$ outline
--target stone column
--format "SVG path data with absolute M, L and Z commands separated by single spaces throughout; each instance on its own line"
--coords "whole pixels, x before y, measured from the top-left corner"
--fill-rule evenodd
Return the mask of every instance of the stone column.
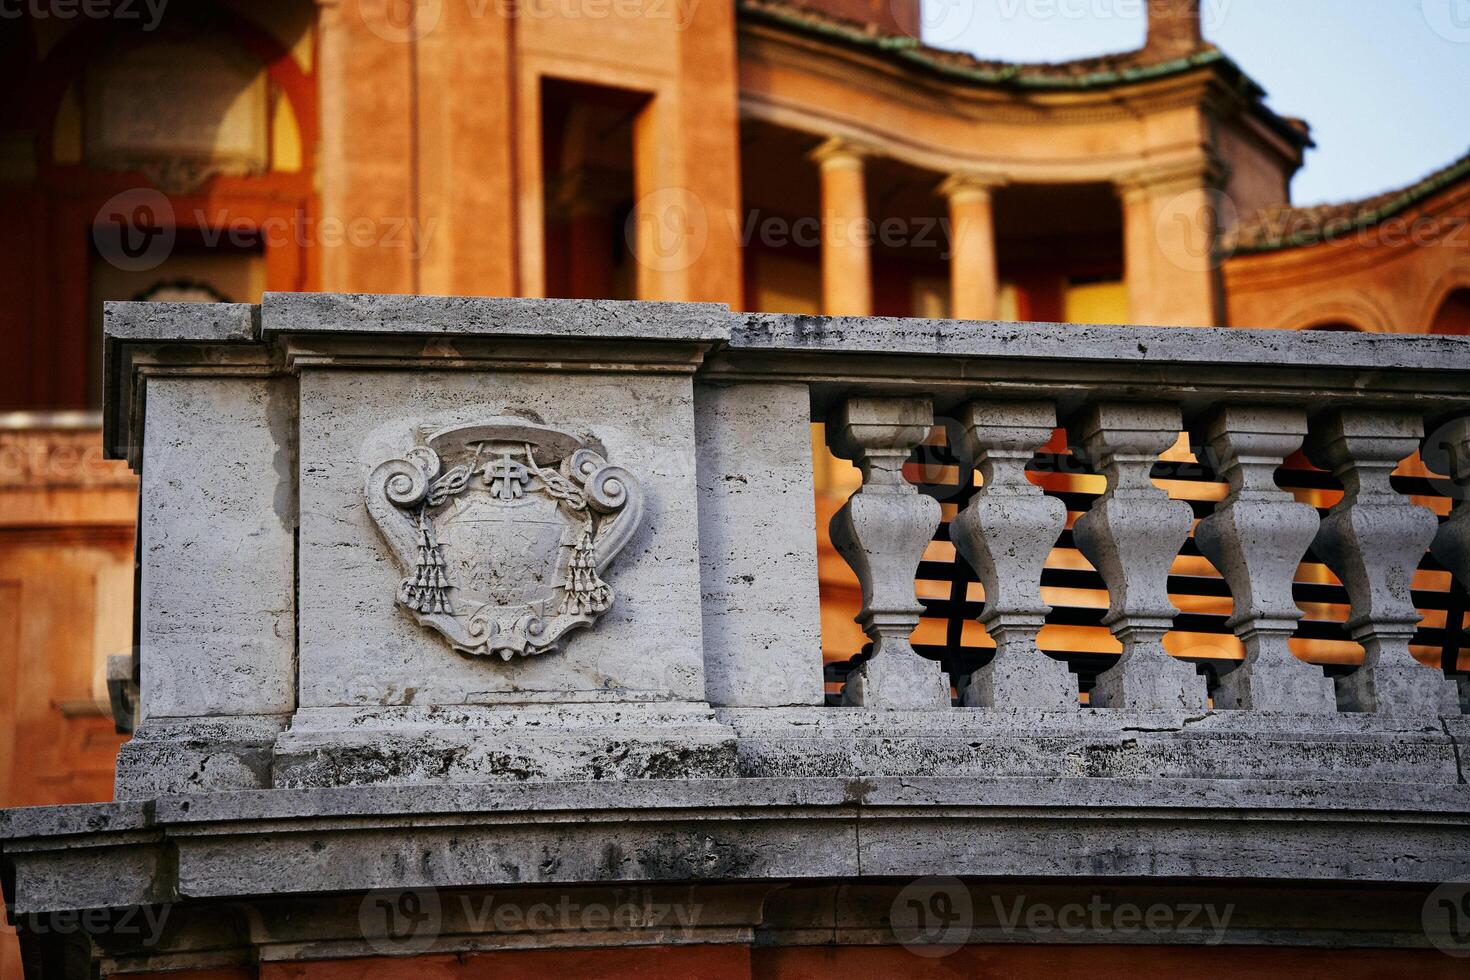
M 1297 408 L 1223 406 L 1213 410 L 1196 423 L 1196 436 L 1211 455 L 1216 470 L 1229 481 L 1230 495 L 1196 529 L 1196 544 L 1228 581 L 1234 600 L 1234 613 L 1228 624 L 1246 647 L 1246 659 L 1223 677 L 1215 694 L 1215 707 L 1270 711 L 1336 713 L 1333 685 L 1320 668 L 1295 658 L 1287 644 L 1302 616 L 1291 591 L 1296 571 L 1319 528 L 1316 511 L 1276 486 L 1273 475 L 1287 455 L 1299 448 L 1307 432 L 1306 413 Z
M 1167 580 L 1174 559 L 1188 537 L 1193 520 L 1190 505 L 1173 499 L 1151 482 L 1150 471 L 1158 456 L 1175 442 L 1183 425 L 1178 407 L 1161 404 L 1103 403 L 1089 406 L 1068 423 L 1070 441 L 1108 480 L 1108 489 L 1073 526 L 1077 546 L 1101 574 L 1110 592 L 1111 606 L 1104 622 L 1125 647 L 1118 662 L 1098 677 L 1090 705 L 1115 708 L 1204 710 L 1207 702 L 1206 684 L 1192 665 L 1168 655 L 1160 640 L 1170 630 L 1176 610 L 1168 598 Z
M 1345 585 L 1352 600 L 1348 631 L 1365 650 L 1364 664 L 1350 675 L 1336 679 L 1339 704 L 1348 710 L 1386 714 L 1431 716 L 1456 713 L 1455 689 L 1439 672 L 1417 662 L 1407 649 L 1421 618 L 1411 598 L 1412 578 L 1439 525 L 1433 514 L 1393 490 L 1389 477 L 1400 461 L 1414 451 L 1423 435 L 1421 419 L 1411 413 L 1343 409 L 1314 420 L 1306 448 L 1312 463 L 1333 472 L 1344 486 L 1344 496 L 1325 518 L 1315 544 L 1316 551 Z
M 821 192 L 823 313 L 827 315 L 866 316 L 872 313 L 871 235 L 867 211 L 864 156 L 862 149 L 835 137 L 821 145 L 811 157 L 820 167 Z
M 850 676 L 843 691 L 844 703 L 882 709 L 939 709 L 949 707 L 948 683 L 938 663 L 917 656 L 908 638 L 919 622 L 922 607 L 917 601 L 914 579 L 918 564 L 941 519 L 939 502 L 918 492 L 903 476 L 902 467 L 915 447 L 923 441 L 933 424 L 932 402 L 923 398 L 849 398 L 828 431 L 834 453 L 859 465 L 864 484 L 833 517 L 830 527 L 834 545 L 858 576 L 862 590 L 862 607 L 857 620 L 873 643 L 871 657 Z
M 1040 579 L 1046 559 L 1066 523 L 1067 509 L 1061 500 L 1047 496 L 1025 477 L 1025 467 L 1038 449 L 1048 441 L 1056 424 L 1053 404 L 1038 402 L 973 402 L 965 408 L 952 432 L 952 442 L 964 448 L 965 457 L 975 459 L 984 485 L 950 524 L 951 540 L 975 569 L 985 589 L 985 610 L 979 619 L 996 643 L 995 659 L 972 675 L 960 698 L 966 706 L 1059 709 L 1076 708 L 1078 700 L 1077 682 L 1065 665 L 1042 654 L 1035 642 L 1050 609 L 1040 597 Z
M 1221 217 L 1221 209 L 1231 209 L 1227 198 L 1214 188 L 1212 169 L 1201 163 L 1187 161 L 1178 165 L 1137 172 L 1119 183 L 1124 215 L 1125 275 L 1132 323 L 1157 326 L 1223 326 L 1218 245 L 1220 226 L 1232 219 Z
M 1455 504 L 1449 518 L 1442 522 L 1430 548 L 1436 559 L 1455 576 L 1462 587 L 1470 592 L 1470 416 L 1462 416 L 1442 424 L 1427 438 L 1423 448 L 1425 459 L 1436 469 L 1449 474 L 1453 487 L 1451 491 Z M 1470 674 L 1460 674 L 1457 679 L 1462 702 L 1470 702 Z
M 960 173 L 951 176 L 939 186 L 939 192 L 948 200 L 951 229 L 951 315 L 958 319 L 989 320 L 997 316 L 999 285 L 993 211 L 993 189 L 1003 183 L 999 178 L 980 174 Z

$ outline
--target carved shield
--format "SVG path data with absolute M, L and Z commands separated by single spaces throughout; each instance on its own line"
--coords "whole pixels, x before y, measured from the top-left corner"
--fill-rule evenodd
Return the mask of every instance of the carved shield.
M 405 572 L 396 599 L 421 624 L 437 630 L 458 650 L 475 655 L 527 656 L 559 649 L 573 630 L 593 625 L 615 598 L 602 574 L 632 535 L 641 519 L 642 495 L 638 480 L 624 468 L 611 465 L 576 436 L 523 419 L 501 418 L 437 431 L 399 457 L 376 464 L 365 485 L 368 509 Z

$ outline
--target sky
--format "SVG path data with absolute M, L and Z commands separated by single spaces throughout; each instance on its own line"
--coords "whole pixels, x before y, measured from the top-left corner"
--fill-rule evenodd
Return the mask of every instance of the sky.
M 1293 184 L 1293 201 L 1302 205 L 1349 200 L 1404 186 L 1470 152 L 1470 0 L 1202 0 L 1205 33 L 1268 92 L 1267 102 L 1276 112 L 1309 120 L 1317 144 Z M 980 57 L 1018 61 L 1057 61 L 1138 47 L 1144 38 L 1143 0 L 923 0 L 925 40 L 937 46 L 972 52 Z

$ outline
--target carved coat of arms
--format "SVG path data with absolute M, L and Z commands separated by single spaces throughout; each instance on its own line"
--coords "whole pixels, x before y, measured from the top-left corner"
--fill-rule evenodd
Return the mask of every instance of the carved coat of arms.
M 558 649 L 573 630 L 593 625 L 614 601 L 613 591 L 601 575 L 637 529 L 642 511 L 641 487 L 629 470 L 613 465 L 576 436 L 520 418 L 500 418 L 435 431 L 400 457 L 380 463 L 370 473 L 366 486 L 367 508 L 404 569 L 396 599 L 420 624 L 441 632 L 456 650 L 475 655 L 530 656 Z

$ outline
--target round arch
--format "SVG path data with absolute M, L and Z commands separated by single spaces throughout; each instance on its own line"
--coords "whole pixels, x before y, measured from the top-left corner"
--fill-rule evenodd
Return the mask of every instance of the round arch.
M 30 127 L 42 136 L 37 142 L 45 157 L 37 162 L 45 168 L 53 164 L 54 129 L 65 93 L 90 63 L 122 44 L 137 45 L 181 39 L 207 38 L 213 35 L 227 36 L 240 53 L 258 64 L 265 75 L 287 101 L 300 130 L 304 171 L 312 171 L 318 134 L 318 109 L 315 78 L 305 74 L 287 48 L 276 38 L 252 20 L 224 8 L 213 8 L 181 21 L 171 19 L 169 29 L 155 33 L 118 32 L 108 22 L 93 20 L 77 23 L 41 60 L 32 62 L 27 88 L 36 96 L 29 101 Z
M 1463 286 L 1453 290 L 1444 297 L 1429 324 L 1429 333 L 1439 335 L 1470 336 L 1470 286 Z
M 1358 332 L 1386 333 L 1394 331 L 1388 313 L 1371 297 L 1361 294 L 1342 294 L 1326 298 L 1311 298 L 1289 309 L 1280 321 L 1283 328 L 1295 330 L 1321 329 L 1328 325 L 1336 324 Z

